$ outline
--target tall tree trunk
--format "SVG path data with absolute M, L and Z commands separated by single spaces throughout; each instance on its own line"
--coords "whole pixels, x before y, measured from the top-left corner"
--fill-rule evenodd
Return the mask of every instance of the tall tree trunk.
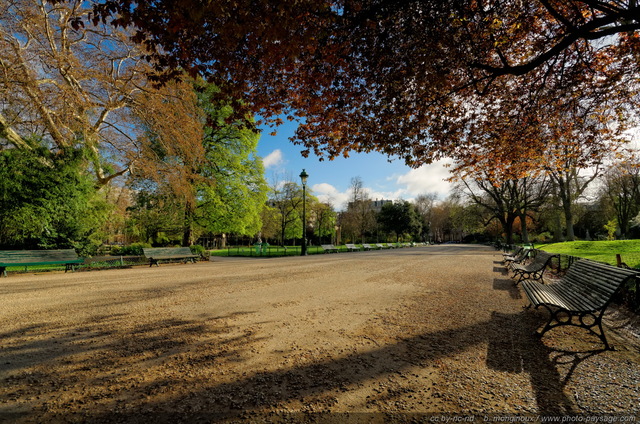
M 529 242 L 529 238 L 527 226 L 527 217 L 526 210 L 525 212 L 520 214 L 519 217 L 521 224 L 521 230 L 522 242 L 528 244 Z
M 555 212 L 554 216 L 554 220 L 555 224 L 553 240 L 555 242 L 559 242 L 563 241 L 562 227 L 561 218 L 561 214 L 559 210 Z
M 513 224 L 515 220 L 516 215 L 509 214 L 505 218 L 501 218 L 500 221 L 502 225 L 505 236 L 505 240 L 507 245 L 513 244 Z
M 194 206 L 192 202 L 186 200 L 185 205 L 183 228 L 182 246 L 185 247 L 191 246 L 193 243 L 192 237 L 193 235 L 193 226 Z
M 565 216 L 566 234 L 566 241 L 574 241 L 575 239 L 572 209 L 570 199 L 566 198 L 566 202 L 563 198 L 563 207 Z

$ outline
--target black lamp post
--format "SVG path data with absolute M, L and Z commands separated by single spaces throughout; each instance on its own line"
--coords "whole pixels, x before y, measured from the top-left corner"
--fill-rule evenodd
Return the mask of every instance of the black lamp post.
M 302 221 L 303 229 L 303 237 L 302 243 L 301 256 L 307 255 L 307 251 L 306 228 L 306 184 L 308 177 L 308 175 L 304 169 L 303 169 L 300 175 L 299 175 L 302 183 L 303 191 L 303 217 Z

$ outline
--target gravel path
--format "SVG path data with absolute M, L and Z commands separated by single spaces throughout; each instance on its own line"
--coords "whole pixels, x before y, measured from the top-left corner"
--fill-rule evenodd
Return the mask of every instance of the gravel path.
M 14 275 L 0 281 L 0 422 L 207 422 L 211 421 L 292 422 L 347 422 L 428 421 L 435 416 L 424 413 L 453 413 L 481 417 L 485 414 L 563 415 L 570 414 L 625 414 L 640 418 L 640 342 L 628 333 L 611 328 L 606 331 L 617 351 L 602 353 L 598 339 L 579 329 L 554 329 L 540 340 L 531 334 L 547 315 L 542 311 L 522 311 L 525 301 L 519 288 L 513 286 L 500 263 L 501 255 L 490 247 L 447 245 L 384 251 L 318 255 L 304 257 L 269 259 L 217 258 L 208 263 L 87 272 Z

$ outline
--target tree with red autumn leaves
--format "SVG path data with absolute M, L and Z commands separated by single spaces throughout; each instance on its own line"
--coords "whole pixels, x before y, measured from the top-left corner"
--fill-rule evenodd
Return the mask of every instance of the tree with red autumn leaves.
M 511 102 L 523 102 L 533 114 L 540 103 L 536 98 L 538 90 L 569 97 L 586 93 L 594 99 L 604 94 L 628 104 L 613 114 L 626 121 L 635 95 L 640 45 L 640 8 L 635 1 L 542 0 L 527 2 L 501 0 L 487 1 L 318 1 L 290 1 L 104 0 L 95 7 L 93 20 L 134 28 L 133 38 L 149 50 L 147 57 L 154 65 L 157 81 L 164 81 L 186 68 L 222 88 L 220 96 L 239 100 L 237 113 L 258 112 L 269 122 L 276 125 L 284 115 L 301 123 L 293 140 L 324 158 L 345 155 L 350 151 L 366 152 L 374 150 L 403 158 L 409 165 L 418 166 L 444 156 L 464 158 L 465 136 L 471 124 L 492 117 L 494 106 L 485 99 L 499 99 L 499 109 Z M 527 151 L 500 149 L 500 142 L 490 142 L 508 163 L 530 158 L 525 164 L 535 166 L 545 150 L 533 138 Z M 582 144 L 591 142 L 589 138 L 575 142 Z

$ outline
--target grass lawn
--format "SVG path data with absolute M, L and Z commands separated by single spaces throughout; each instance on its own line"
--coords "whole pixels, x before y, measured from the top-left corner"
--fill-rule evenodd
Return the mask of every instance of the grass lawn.
M 284 247 L 280 246 L 270 246 L 261 252 L 257 251 L 255 246 L 239 246 L 237 247 L 231 247 L 223 249 L 215 250 L 210 251 L 211 256 L 252 256 L 257 257 L 261 256 L 265 257 L 282 256 L 295 256 L 301 254 L 301 246 L 288 246 Z M 307 246 L 307 253 L 310 254 L 325 253 L 320 246 Z
M 247 256 L 258 257 L 295 256 L 300 255 L 301 251 L 301 246 L 285 246 L 287 247 L 273 245 L 268 247 L 261 252 L 257 251 L 255 246 L 236 246 L 223 249 L 215 250 L 210 251 L 211 256 Z M 322 254 L 327 253 L 319 246 L 307 246 L 307 252 L 309 255 L 316 254 Z M 339 252 L 347 252 L 349 251 L 345 245 L 336 246 Z M 361 244 L 355 245 L 363 250 Z M 386 243 L 388 247 L 394 243 Z
M 536 246 L 538 248 L 548 252 L 568 255 L 585 258 L 616 265 L 616 254 L 620 254 L 623 262 L 632 268 L 640 268 L 640 240 L 617 240 L 615 241 L 580 241 L 556 243 Z

